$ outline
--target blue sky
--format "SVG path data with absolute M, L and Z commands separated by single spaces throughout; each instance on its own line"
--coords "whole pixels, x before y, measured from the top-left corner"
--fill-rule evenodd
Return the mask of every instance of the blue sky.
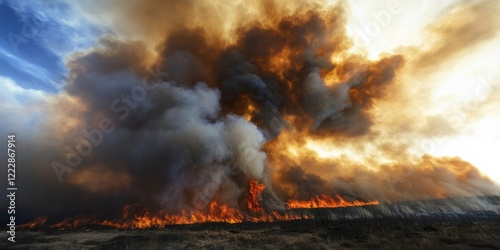
M 61 86 L 67 73 L 65 66 L 65 58 L 73 52 L 91 47 L 98 41 L 99 37 L 109 31 L 102 27 L 90 23 L 81 16 L 76 9 L 63 1 L 51 1 L 52 4 L 44 4 L 44 1 L 26 1 L 12 0 L 0 1 L 0 77 L 13 80 L 20 88 L 39 90 L 49 93 L 56 93 Z

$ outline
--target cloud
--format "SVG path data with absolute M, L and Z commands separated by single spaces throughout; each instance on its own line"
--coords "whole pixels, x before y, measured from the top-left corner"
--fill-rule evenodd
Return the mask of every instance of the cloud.
M 1 47 L 0 48 L 0 56 L 4 57 L 12 66 L 20 71 L 25 73 L 31 76 L 36 79 L 40 80 L 40 82 L 50 82 L 53 86 L 57 86 L 53 79 L 55 78 L 54 73 L 50 72 L 45 68 L 24 59 L 8 52 L 8 51 Z
M 490 40 L 497 36 L 500 29 L 498 13 L 500 9 L 499 1 L 485 0 L 480 1 L 472 1 L 465 4 L 456 4 L 453 8 L 443 15 L 442 19 L 428 26 L 427 30 L 430 34 L 430 39 L 426 41 L 425 47 L 430 48 L 418 56 L 414 66 L 416 71 L 425 73 L 429 70 L 434 70 L 445 63 L 464 55 L 464 53 L 471 53 L 472 50 L 477 48 L 485 42 Z
M 42 1 L 31 1 L 21 0 L 19 1 L 9 1 L 7 2 L 21 17 L 24 24 L 29 26 L 36 30 L 36 34 L 32 39 L 39 43 L 52 52 L 62 58 L 75 51 L 87 49 L 96 44 L 100 36 L 111 31 L 100 24 L 92 23 L 81 14 L 79 9 L 75 8 L 71 1 L 56 0 L 49 3 Z
M 4 109 L 16 107 L 23 107 L 28 106 L 32 104 L 43 102 L 48 98 L 48 94 L 44 91 L 31 89 L 25 89 L 16 84 L 12 79 L 6 77 L 0 76 L 0 87 L 1 89 L 0 94 L 0 98 L 2 101 L 0 104 L 0 108 Z
M 0 116 L 2 117 L 2 121 L 0 125 L 0 131 L 7 133 L 15 132 L 23 136 L 24 140 L 28 141 L 35 137 L 42 129 L 40 125 L 43 121 L 47 111 L 45 109 L 47 102 L 51 95 L 41 90 L 27 89 L 22 88 L 11 79 L 6 77 L 0 76 L 0 98 L 3 102 L 0 102 Z

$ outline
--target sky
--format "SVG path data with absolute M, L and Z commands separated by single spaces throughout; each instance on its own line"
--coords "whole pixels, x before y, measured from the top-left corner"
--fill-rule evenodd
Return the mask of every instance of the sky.
M 500 182 L 500 157 L 495 152 L 500 145 L 500 112 L 498 108 L 497 93 L 500 86 L 500 75 L 498 70 L 500 65 L 500 37 L 495 32 L 489 41 L 478 43 L 451 60 L 442 68 L 441 72 L 430 77 L 423 77 L 416 79 L 417 83 L 427 81 L 433 85 L 432 96 L 433 107 L 429 107 L 429 112 L 449 119 L 451 123 L 458 123 L 460 132 L 456 135 L 448 137 L 430 136 L 422 141 L 422 151 L 436 156 L 459 156 L 463 159 L 472 163 L 497 182 Z M 395 12 L 391 12 L 390 1 L 373 4 L 376 6 L 367 5 L 362 1 L 353 1 L 351 5 L 351 17 L 348 29 L 361 46 L 368 51 L 370 57 L 375 58 L 381 53 L 395 51 L 402 47 L 424 47 L 427 42 L 428 34 L 433 32 L 428 27 L 452 14 L 454 9 L 462 3 L 461 1 L 394 1 L 399 8 Z M 380 28 L 380 32 L 373 32 L 370 28 L 370 23 L 377 23 Z M 466 118 L 486 111 L 482 110 L 487 110 L 488 114 L 475 118 Z M 391 13 L 386 19 L 380 19 L 381 12 Z M 492 25 L 497 32 L 500 28 L 500 24 Z M 462 39 L 468 39 L 467 33 Z M 462 16 L 458 18 L 467 18 Z
M 105 28 L 94 25 L 81 18 L 69 4 L 63 1 L 50 1 L 54 4 L 47 5 L 40 1 L 3 1 L 0 5 L 0 14 L 2 21 L 0 28 L 0 76 L 4 79 L 10 79 L 23 89 L 30 89 L 43 91 L 49 93 L 56 93 L 63 83 L 67 72 L 65 65 L 65 58 L 74 51 L 86 49 L 94 45 L 100 36 L 105 33 Z
M 2 0 L 0 5 L 0 85 L 2 89 L 0 106 L 4 113 L 11 114 L 16 108 L 20 109 L 28 103 L 41 101 L 52 95 L 59 93 L 68 76 L 67 60 L 73 53 L 87 50 L 95 46 L 103 36 L 128 37 L 130 31 L 111 16 L 107 16 L 89 4 L 58 0 L 47 6 L 44 1 L 12 0 Z M 426 86 L 433 86 L 429 98 L 442 104 L 428 107 L 425 115 L 443 116 L 458 124 L 459 133 L 452 136 L 423 136 L 418 145 L 414 145 L 414 150 L 438 156 L 459 156 L 475 165 L 488 176 L 498 182 L 500 181 L 500 156 L 497 152 L 500 145 L 500 112 L 497 104 L 499 83 L 500 49 L 500 37 L 493 33 L 493 37 L 472 47 L 458 57 L 448 61 L 446 65 L 435 65 L 442 68 L 441 73 L 407 80 L 417 83 L 424 82 Z M 381 1 L 347 1 L 348 19 L 347 30 L 355 45 L 353 49 L 367 54 L 369 58 L 376 59 L 385 53 L 393 53 L 403 50 L 424 48 L 428 41 L 428 34 L 434 32 L 432 26 L 451 13 L 462 1 Z M 23 111 L 32 115 L 24 117 L 26 127 L 36 125 L 42 118 L 31 111 Z M 421 107 L 426 107 L 426 103 L 420 103 Z

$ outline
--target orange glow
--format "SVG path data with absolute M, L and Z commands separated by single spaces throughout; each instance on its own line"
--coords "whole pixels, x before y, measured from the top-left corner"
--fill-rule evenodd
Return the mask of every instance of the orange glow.
M 290 59 L 293 54 L 293 50 L 292 52 L 291 49 L 285 47 L 279 52 L 272 56 L 267 63 L 270 71 L 274 72 L 280 76 L 282 78 L 286 77 L 285 76 L 285 71 L 288 70 L 293 67 L 298 67 L 298 65 L 293 65 L 291 60 Z M 288 87 L 292 87 L 290 84 Z
M 326 195 L 317 195 L 309 200 L 305 201 L 294 200 L 294 199 L 288 201 L 288 209 L 313 208 L 336 208 L 343 207 L 360 206 L 373 205 L 377 205 L 380 203 L 377 201 L 371 201 L 365 202 L 356 200 L 352 201 L 349 201 L 337 195 L 333 197 Z
M 247 121 L 251 121 L 252 119 L 252 118 L 258 110 L 256 106 L 250 101 L 249 100 L 243 115 Z

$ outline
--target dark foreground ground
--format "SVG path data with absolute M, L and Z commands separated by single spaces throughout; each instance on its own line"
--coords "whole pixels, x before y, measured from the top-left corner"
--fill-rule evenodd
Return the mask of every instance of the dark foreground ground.
M 430 218 L 422 219 L 360 219 L 340 221 L 303 220 L 297 221 L 252 224 L 248 223 L 238 224 L 213 224 L 174 226 L 162 229 L 134 230 L 90 229 L 67 231 L 54 230 L 32 231 L 19 231 L 14 244 L 7 243 L 5 238 L 0 246 L 0 249 L 402 249 L 436 249 L 440 248 L 461 249 L 500 249 L 500 217 L 494 217 L 488 218 L 465 217 L 444 221 Z

